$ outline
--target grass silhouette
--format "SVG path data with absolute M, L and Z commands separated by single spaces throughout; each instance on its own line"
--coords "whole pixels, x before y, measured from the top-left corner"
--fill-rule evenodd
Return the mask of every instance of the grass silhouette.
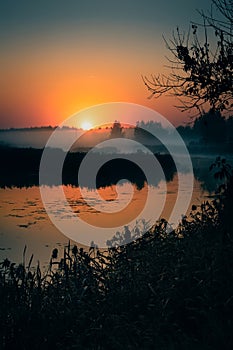
M 25 257 L 26 247 L 23 253 L 22 263 L 18 266 L 6 259 L 1 263 L 0 283 L 1 315 L 0 341 L 3 349 L 47 349 L 53 347 L 67 349 L 185 349 L 231 349 L 233 344 L 232 330 L 233 326 L 233 249 L 232 230 L 227 230 L 223 224 L 219 210 L 213 203 L 205 202 L 198 208 L 194 206 L 191 216 L 184 219 L 176 231 L 168 234 L 166 230 L 166 221 L 162 220 L 141 238 L 125 246 L 112 248 L 105 252 L 92 248 L 88 251 L 69 244 L 65 249 L 62 257 L 57 257 L 58 251 L 54 248 L 47 271 L 42 273 L 39 264 L 34 270 L 31 266 L 33 256 L 26 264 Z
M 233 208 L 232 183 L 232 172 L 224 177 L 225 162 L 217 161 L 215 166 L 225 182 L 212 202 L 205 202 L 198 206 L 193 205 L 190 216 L 184 218 L 176 230 L 167 234 L 167 223 L 164 219 L 155 224 L 146 234 L 125 246 L 116 246 L 104 252 L 93 246 L 87 251 L 69 244 L 64 248 L 63 256 L 58 256 L 58 250 L 54 248 L 47 270 L 42 272 L 38 262 L 36 269 L 32 267 L 33 256 L 26 262 L 26 246 L 23 252 L 22 263 L 17 265 L 6 259 L 0 264 L 0 339 L 1 349 L 97 349 L 182 349 L 233 349 L 233 232 L 230 214 Z

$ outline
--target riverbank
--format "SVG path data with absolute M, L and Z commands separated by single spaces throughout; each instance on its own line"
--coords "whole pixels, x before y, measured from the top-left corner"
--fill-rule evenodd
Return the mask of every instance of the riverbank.
M 68 245 L 61 256 L 57 256 L 58 250 L 54 250 L 46 273 L 42 275 L 39 263 L 36 270 L 31 270 L 30 259 L 17 266 L 6 259 L 1 265 L 0 284 L 1 310 L 0 318 L 1 326 L 1 343 L 3 349 L 48 349 L 52 347 L 58 349 L 198 349 L 232 349 L 233 305 L 232 293 L 233 287 L 233 232 L 231 226 L 224 226 L 224 213 L 217 202 L 203 204 L 199 207 L 193 206 L 192 216 L 184 219 L 176 232 L 166 233 L 166 221 L 162 220 L 140 239 L 126 246 L 109 249 L 106 254 L 94 248 L 86 252 L 81 248 Z

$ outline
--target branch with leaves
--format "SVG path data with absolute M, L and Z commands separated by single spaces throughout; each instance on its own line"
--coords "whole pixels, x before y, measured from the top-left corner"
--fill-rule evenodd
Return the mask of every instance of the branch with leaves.
M 213 4 L 224 17 L 225 21 L 214 19 L 212 10 L 207 16 L 202 12 L 200 12 L 203 21 L 203 25 L 197 24 L 192 24 L 191 30 L 186 34 L 180 32 L 179 28 L 173 33 L 172 37 L 169 41 L 164 38 L 168 50 L 170 51 L 172 58 L 167 58 L 169 64 L 167 67 L 171 72 L 167 75 L 151 75 L 150 77 L 144 76 L 142 78 L 147 88 L 151 93 L 150 98 L 155 97 L 157 98 L 165 94 L 169 94 L 177 97 L 180 103 L 177 107 L 184 111 L 196 109 L 201 113 L 206 106 L 214 110 L 225 111 L 229 111 L 233 110 L 233 53 L 232 28 L 233 11 L 232 13 L 233 2 L 229 0 L 213 0 Z M 201 26 L 205 38 L 202 41 L 198 32 Z M 214 35 L 214 40 L 209 35 L 210 29 Z

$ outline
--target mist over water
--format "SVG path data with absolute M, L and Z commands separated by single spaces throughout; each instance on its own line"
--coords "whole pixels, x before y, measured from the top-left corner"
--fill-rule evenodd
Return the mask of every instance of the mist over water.
M 50 253 L 54 247 L 62 248 L 69 241 L 50 221 L 41 201 L 37 178 L 37 166 L 28 177 L 23 173 L 19 177 L 22 166 L 19 161 L 11 170 L 12 176 L 6 175 L 8 182 L 3 184 L 2 187 L 9 187 L 0 189 L 1 196 L 0 205 L 1 219 L 0 242 L 0 260 L 7 257 L 20 263 L 24 246 L 28 245 L 28 251 L 35 254 L 35 263 L 38 258 L 45 264 L 49 261 Z M 100 129 L 85 132 L 78 141 L 72 145 L 70 158 L 67 157 L 68 166 L 75 163 L 76 156 L 74 152 L 81 150 L 85 152 L 95 145 L 94 153 L 101 157 L 110 154 L 116 154 L 131 153 L 145 157 L 144 148 L 131 143 L 125 149 L 125 144 L 119 139 L 112 140 L 110 147 L 103 142 L 110 139 L 111 129 L 106 128 Z M 189 210 L 192 204 L 199 204 L 204 200 L 210 200 L 216 188 L 216 181 L 209 171 L 209 167 L 215 160 L 217 153 L 208 156 L 204 153 L 205 149 L 204 147 L 199 155 L 192 156 L 195 180 L 192 200 Z M 26 148 L 35 148 L 40 149 L 44 148 L 54 129 L 50 128 L 42 129 L 0 131 L 0 145 L 4 153 L 4 147 Z M 127 170 L 127 164 L 116 162 L 109 163 L 110 167 L 103 167 L 97 184 L 106 200 L 113 204 L 114 200 L 113 191 L 120 178 L 127 178 L 122 170 Z M 69 203 L 76 214 L 88 219 L 94 213 L 98 218 L 98 213 L 90 209 L 77 195 L 79 188 L 75 181 L 77 177 L 75 172 L 72 176 L 64 171 L 64 187 Z M 163 168 L 169 168 L 166 175 L 167 185 L 166 205 L 162 215 L 166 218 L 174 205 L 177 195 L 177 176 L 176 169 L 170 168 L 167 162 Z M 144 193 L 144 178 L 132 168 L 128 175 L 135 175 L 135 178 L 131 177 L 129 179 L 135 186 L 135 203 L 142 200 Z M 66 149 L 67 140 L 70 136 L 79 138 L 83 131 L 71 128 L 69 129 L 59 130 L 61 142 L 59 153 Z M 141 134 L 137 135 L 139 141 L 152 147 L 154 151 L 162 154 L 167 152 L 157 141 Z M 133 128 L 124 130 L 124 139 L 133 138 L 135 133 Z M 158 197 L 160 189 L 159 178 L 153 185 L 153 191 Z M 166 130 L 167 143 L 177 147 L 173 143 L 173 135 Z M 53 203 L 54 209 L 58 214 L 62 214 L 62 208 L 61 203 Z M 129 191 L 124 180 L 121 185 L 126 197 Z M 31 150 L 32 154 L 39 151 L 36 157 L 40 158 L 40 150 Z M 233 165 L 232 156 L 227 156 L 227 161 Z M 184 178 L 190 176 L 183 168 L 182 170 Z M 182 165 L 182 154 L 179 161 Z M 96 203 L 94 195 L 92 199 Z
M 50 128 L 45 128 L 43 131 L 40 127 L 39 130 L 35 129 L 29 130 L 31 129 L 25 130 L 16 130 L 18 129 L 12 130 L 0 131 L 0 145 L 4 146 L 13 147 L 21 147 L 26 148 L 30 147 L 35 148 L 44 148 L 46 144 L 54 129 Z M 75 133 L 78 137 L 81 132 L 77 130 L 61 130 L 62 135 L 63 133 L 63 138 L 69 137 L 69 133 Z M 61 143 L 61 149 L 63 146 Z
M 124 153 L 124 152 L 131 153 L 142 149 L 139 144 L 137 147 L 128 145 L 127 150 L 122 145 L 121 141 L 116 139 L 113 147 L 105 147 L 98 144 L 111 138 L 111 129 L 107 127 L 105 128 L 99 128 L 87 131 L 83 134 L 83 130 L 74 128 L 58 129 L 61 135 L 60 139 L 61 141 L 59 148 L 66 150 L 67 141 L 72 137 L 78 140 L 72 145 L 71 151 L 77 151 L 81 148 L 87 149 L 96 146 L 96 152 L 101 151 L 99 152 L 111 153 L 115 152 Z M 24 148 L 44 148 L 51 135 L 55 129 L 48 127 L 43 128 L 19 129 L 0 130 L 0 146 Z M 154 146 L 160 149 L 158 151 L 164 151 L 159 141 L 154 138 L 148 137 L 148 135 L 144 136 L 136 135 L 134 129 L 135 128 L 124 129 L 122 137 L 130 139 L 135 139 L 149 146 Z M 166 144 L 176 146 L 172 133 L 168 129 L 163 129 L 166 135 Z

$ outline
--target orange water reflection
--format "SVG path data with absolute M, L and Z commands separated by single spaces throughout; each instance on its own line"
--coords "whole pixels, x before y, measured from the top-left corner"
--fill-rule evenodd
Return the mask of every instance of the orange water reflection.
M 34 264 L 38 259 L 46 264 L 49 259 L 52 249 L 56 247 L 60 249 L 68 242 L 68 238 L 61 233 L 51 222 L 43 206 L 40 195 L 39 187 L 34 186 L 30 188 L 24 188 L 0 189 L 1 198 L 0 203 L 1 227 L 0 232 L 0 260 L 6 257 L 14 261 L 18 262 L 22 260 L 22 254 L 25 243 L 27 246 L 28 253 L 34 253 Z M 147 186 L 140 190 L 134 187 L 132 201 L 123 209 L 116 213 L 102 213 L 86 204 L 81 195 L 79 189 L 69 186 L 65 186 L 64 191 L 72 210 L 83 220 L 100 227 L 113 227 L 126 224 L 136 217 L 143 207 L 146 199 L 148 190 Z M 167 184 L 166 202 L 163 210 L 161 216 L 168 219 L 174 206 L 177 196 L 178 180 L 176 175 L 173 180 Z M 115 185 L 113 186 L 99 189 L 100 196 L 105 199 L 107 204 L 110 203 L 114 206 L 114 201 L 117 201 L 117 194 Z M 192 200 L 188 210 L 188 214 L 193 203 L 198 204 L 209 194 L 202 190 L 199 182 L 195 179 Z M 54 203 L 54 207 L 57 211 L 58 215 L 62 215 L 63 203 Z M 160 192 L 160 188 L 158 187 L 153 189 L 159 198 Z
M 114 227 L 126 225 L 139 215 L 143 209 L 147 198 L 148 186 L 146 183 L 145 186 L 140 190 L 137 189 L 135 185 L 133 185 L 133 195 L 128 205 L 125 206 L 125 208 L 117 212 L 111 213 L 106 213 L 99 210 L 94 210 L 91 206 L 87 204 L 81 204 L 81 209 L 78 204 L 79 202 L 86 203 L 85 202 L 79 188 L 73 188 L 69 186 L 64 186 L 64 191 L 67 199 L 70 205 L 80 218 L 89 224 L 98 227 L 112 228 Z M 107 187 L 98 189 L 98 193 L 105 202 L 114 209 L 114 203 L 118 197 L 116 186 L 112 185 Z M 77 200 L 77 205 L 75 205 L 74 192 L 76 200 Z M 93 193 L 94 198 L 95 194 Z

